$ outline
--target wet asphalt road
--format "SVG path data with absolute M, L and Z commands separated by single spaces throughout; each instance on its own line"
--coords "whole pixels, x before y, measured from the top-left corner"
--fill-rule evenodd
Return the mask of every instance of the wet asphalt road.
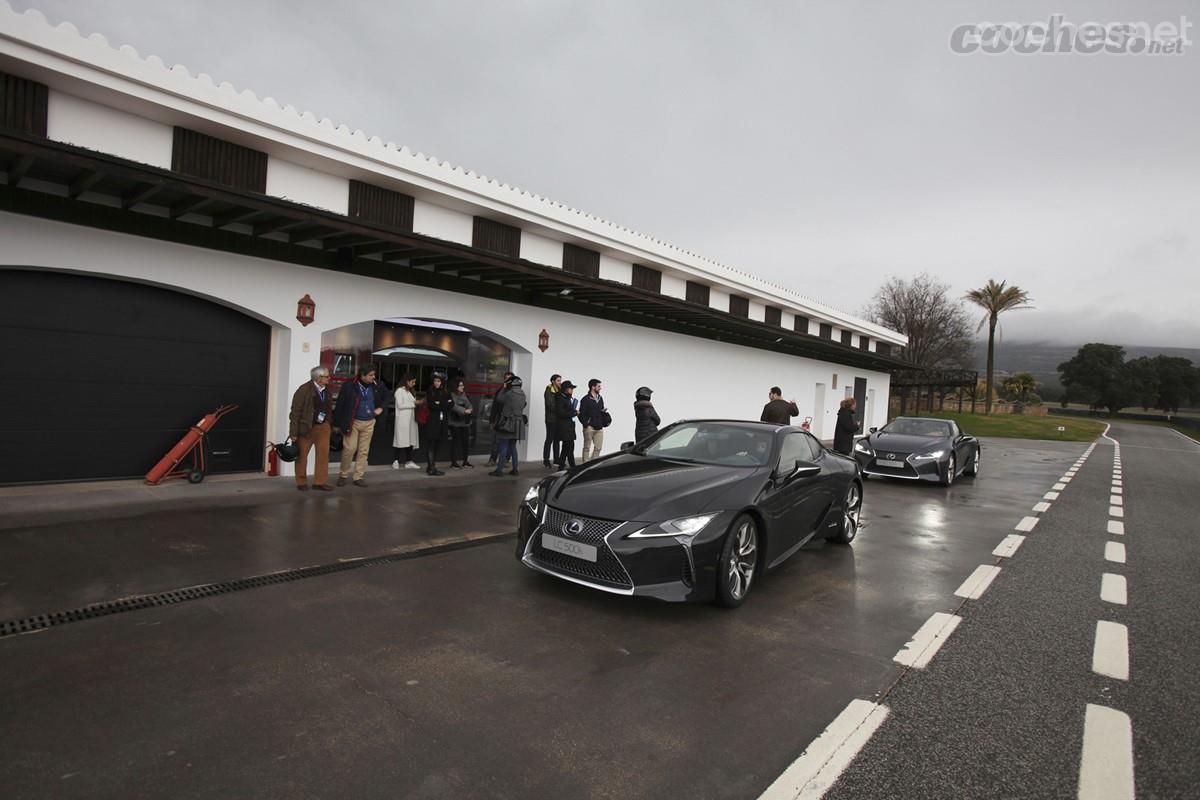
M 949 488 L 872 480 L 866 487 L 868 525 L 851 548 L 812 544 L 757 586 L 745 606 L 735 611 L 634 601 L 590 591 L 524 570 L 513 560 L 511 538 L 379 567 L 99 619 L 0 640 L 0 781 L 7 797 L 715 797 L 757 797 L 853 698 L 883 699 L 894 712 L 836 788 L 834 796 L 1016 796 L 1073 796 L 1082 703 L 1119 691 L 1088 678 L 1089 639 L 1069 624 L 1043 632 L 1037 611 L 1055 606 L 1095 618 L 1101 566 L 1057 549 L 1087 535 L 1102 544 L 1106 494 L 1087 484 L 1105 456 L 1101 447 L 985 596 L 961 612 L 967 619 L 926 672 L 905 671 L 891 659 L 932 612 L 960 609 L 954 590 L 977 565 L 997 561 L 990 552 L 1087 445 L 994 440 L 986 442 L 982 475 Z M 193 512 L 156 512 L 149 535 L 145 517 L 99 522 L 91 555 L 69 569 L 51 566 L 79 529 L 52 526 L 18 532 L 50 541 L 1 599 L 11 608 L 74 607 L 79 596 L 103 594 L 126 561 L 139 591 L 169 588 L 154 567 L 158 553 L 171 553 L 166 576 L 188 583 L 311 564 L 336 551 L 361 555 L 374 534 L 394 549 L 400 534 L 371 532 L 381 499 L 364 494 L 340 497 L 330 520 L 342 520 L 350 541 L 331 544 L 313 531 L 289 541 L 279 521 L 302 500 L 214 509 L 202 516 L 209 531 L 238 530 L 206 540 Z M 1135 722 L 1140 786 L 1154 772 L 1168 789 L 1196 775 L 1180 747 L 1195 749 L 1177 710 L 1198 707 L 1185 678 L 1193 653 L 1173 639 L 1195 635 L 1195 548 L 1180 526 L 1176 544 L 1138 566 L 1130 550 L 1130 613 L 1145 617 L 1132 641 L 1135 678 L 1122 692 L 1141 695 L 1163 730 Z M 435 524 L 440 537 L 489 528 L 483 513 L 520 499 L 525 484 L 504 487 L 452 486 L 386 500 L 393 514 L 425 501 L 436 519 L 411 522 L 414 537 Z M 1189 485 L 1159 479 L 1161 453 L 1136 454 L 1132 435 L 1126 452 L 1131 540 L 1142 514 L 1141 491 L 1184 525 L 1173 505 L 1194 509 L 1196 457 L 1178 437 L 1180 467 L 1193 466 Z M 1018 735 L 1046 742 L 1028 769 L 1041 783 L 1007 776 Z M 208 548 L 191 563 L 185 549 L 170 548 L 172 533 Z M 122 554 L 120 532 L 156 546 Z M 1151 587 L 1160 587 L 1166 608 L 1137 604 Z M 87 579 L 90 559 L 109 583 Z M 1017 697 L 1020 705 L 997 715 L 996 704 Z M 1170 622 L 1190 606 L 1189 623 Z M 1029 681 L 1033 666 L 1051 670 Z M 1154 699 L 1165 687 L 1176 700 Z M 16 552 L 0 535 L 0 552 Z M 1053 535 L 1058 516 L 1068 532 Z M 937 742 L 960 744 L 948 754 Z

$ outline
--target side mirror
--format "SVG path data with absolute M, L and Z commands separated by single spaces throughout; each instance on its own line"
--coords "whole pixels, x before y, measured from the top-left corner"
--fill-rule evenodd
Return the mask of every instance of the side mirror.
M 869 433 L 875 433 L 879 431 L 878 427 L 872 427 L 869 429 Z
M 620 451 L 625 452 L 631 450 L 635 446 L 635 442 L 631 441 L 627 441 L 620 445 Z
M 772 475 L 773 480 L 778 484 L 785 483 L 798 477 L 810 477 L 820 473 L 821 468 L 817 465 L 810 462 L 799 460 L 786 464 L 780 464 L 775 470 Z

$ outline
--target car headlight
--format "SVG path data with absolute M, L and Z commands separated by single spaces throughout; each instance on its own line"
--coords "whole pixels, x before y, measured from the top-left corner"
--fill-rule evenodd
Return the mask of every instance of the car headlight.
M 941 450 L 936 450 L 928 453 L 912 455 L 913 460 L 928 460 L 939 459 L 945 455 L 945 451 Z
M 533 485 L 527 492 L 523 501 L 530 509 L 536 517 L 539 513 L 540 485 Z
M 871 448 L 865 440 L 857 440 L 854 445 L 854 451 L 870 455 L 873 452 Z
M 715 513 L 711 514 L 685 517 L 649 526 L 629 534 L 626 538 L 643 538 L 676 537 L 686 539 L 690 539 L 700 532 L 708 523 L 718 515 Z

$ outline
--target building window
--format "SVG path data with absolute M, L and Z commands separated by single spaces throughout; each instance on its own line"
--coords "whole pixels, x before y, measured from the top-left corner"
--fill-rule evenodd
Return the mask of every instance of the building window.
M 869 337 L 860 335 L 859 342 L 859 348 L 862 350 L 869 351 L 870 340 Z
M 349 184 L 349 194 L 348 213 L 350 217 L 399 229 L 408 232 L 413 231 L 414 198 L 398 192 L 357 181 L 351 180 Z
M 749 318 L 749 299 L 743 296 L 731 294 L 729 298 L 729 313 L 732 315 L 745 318 Z
M 661 293 L 662 272 L 658 270 L 638 264 L 633 264 L 632 273 L 632 285 L 636 288 L 657 293 Z
M 705 306 L 710 306 L 710 287 L 706 285 L 691 281 L 686 281 L 686 301 Z
M 0 72 L 0 129 L 7 129 L 42 137 L 47 136 L 48 90 L 46 85 Z
M 799 333 L 806 334 L 809 332 L 809 319 L 806 317 L 797 315 L 794 319 L 794 330 Z
M 562 265 L 565 272 L 595 279 L 599 279 L 599 266 L 600 256 L 599 252 L 590 250 L 568 243 L 564 243 Z
M 832 324 L 821 323 L 819 327 L 819 337 L 825 339 L 832 339 Z
M 519 258 L 521 233 L 521 229 L 481 217 L 474 217 L 473 224 L 472 247 L 497 253 L 514 258 Z
M 841 336 L 840 340 L 842 344 L 847 346 L 851 346 L 852 342 L 852 332 L 848 330 L 844 330 L 841 332 Z
M 886 357 L 891 355 L 891 345 L 888 343 L 877 341 L 875 347 L 875 352 L 878 354 Z
M 208 180 L 238 189 L 265 194 L 267 171 L 267 153 L 258 151 L 180 127 L 175 127 L 172 156 L 172 170 L 187 175 Z
M 765 320 L 766 324 L 776 326 L 782 326 L 782 311 L 779 307 L 767 306 L 765 309 Z

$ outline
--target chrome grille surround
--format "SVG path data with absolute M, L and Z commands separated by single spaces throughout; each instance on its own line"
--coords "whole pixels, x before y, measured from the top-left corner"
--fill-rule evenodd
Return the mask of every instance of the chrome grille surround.
M 635 587 L 628 573 L 607 543 L 607 537 L 625 523 L 572 514 L 546 505 L 539 524 L 530 536 L 522 561 L 528 566 L 564 579 L 609 592 L 630 595 Z M 548 550 L 540 545 L 543 532 L 592 545 L 597 548 L 597 561 L 593 563 Z M 578 531 L 567 530 L 573 521 L 580 524 Z

